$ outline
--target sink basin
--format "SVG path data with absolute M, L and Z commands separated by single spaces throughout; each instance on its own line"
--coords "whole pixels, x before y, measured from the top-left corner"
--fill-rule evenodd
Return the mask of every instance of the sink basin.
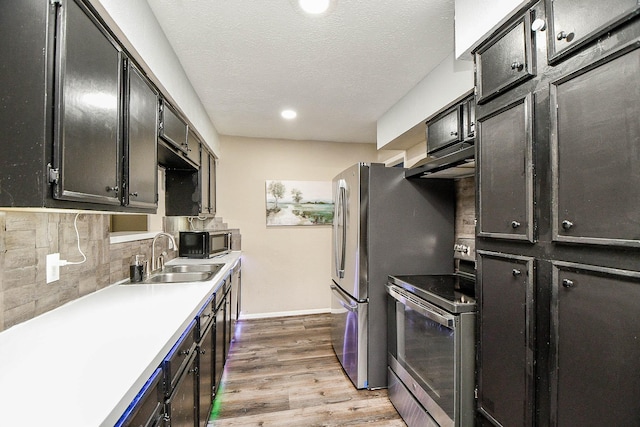
M 166 265 L 163 272 L 176 273 L 206 272 L 215 274 L 222 268 L 223 264 L 184 264 L 180 265 Z
M 215 274 L 215 272 L 195 272 L 163 272 L 152 276 L 144 281 L 144 283 L 170 283 L 191 282 L 206 281 L 212 278 Z

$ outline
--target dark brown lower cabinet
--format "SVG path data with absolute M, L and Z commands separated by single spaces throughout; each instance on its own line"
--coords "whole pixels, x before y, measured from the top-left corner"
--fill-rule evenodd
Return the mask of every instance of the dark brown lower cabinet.
M 214 329 L 214 393 L 217 393 L 220 382 L 223 372 L 225 360 L 225 339 L 226 299 L 222 290 L 219 292 L 223 295 L 219 298 L 216 298 L 216 307 L 214 313 L 215 322 Z
M 478 250 L 478 315 L 479 331 L 478 366 L 478 406 L 480 413 L 497 426 L 533 426 L 533 415 L 535 386 L 534 367 L 534 262 L 533 258 Z
M 207 424 L 213 401 L 214 373 L 214 323 L 213 318 L 205 328 L 201 340 L 198 345 L 198 353 L 199 361 L 198 380 L 199 384 L 198 393 L 198 424 L 205 427 Z
M 115 425 L 119 427 L 151 427 L 160 426 L 163 421 L 164 415 L 163 381 L 162 369 L 158 368 L 149 379 L 143 388 L 122 417 Z
M 640 422 L 640 314 L 638 309 L 640 300 L 640 272 L 557 261 L 553 261 L 553 270 L 551 313 L 551 361 L 552 365 L 551 386 L 551 426 L 638 426 Z
M 165 407 L 169 427 L 197 427 L 197 414 L 196 410 L 197 406 L 197 389 L 198 385 L 197 381 L 198 363 L 197 354 L 194 352 L 190 357 L 185 369 L 179 377 L 176 385 L 166 402 Z

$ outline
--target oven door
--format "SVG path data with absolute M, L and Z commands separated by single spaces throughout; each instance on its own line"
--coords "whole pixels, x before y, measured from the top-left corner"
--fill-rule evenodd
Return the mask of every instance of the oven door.
M 441 426 L 453 426 L 457 415 L 456 386 L 458 376 L 456 358 L 459 348 L 456 337 L 458 322 L 457 317 L 419 298 L 403 289 L 393 285 L 387 285 L 387 292 L 393 298 L 389 300 L 389 366 L 429 414 Z

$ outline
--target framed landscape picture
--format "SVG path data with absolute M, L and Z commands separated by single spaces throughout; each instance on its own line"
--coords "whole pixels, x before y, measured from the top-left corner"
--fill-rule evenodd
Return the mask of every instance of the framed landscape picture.
M 295 181 L 267 180 L 265 187 L 266 213 L 266 226 L 306 226 L 331 225 L 333 220 L 333 209 L 331 181 Z

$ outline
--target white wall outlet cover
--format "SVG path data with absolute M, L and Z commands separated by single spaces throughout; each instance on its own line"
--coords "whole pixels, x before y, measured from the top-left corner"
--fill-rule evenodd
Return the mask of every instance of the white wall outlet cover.
M 48 254 L 46 257 L 46 283 L 50 283 L 59 280 L 60 276 L 60 266 L 59 268 L 60 255 L 58 252 L 53 254 Z

